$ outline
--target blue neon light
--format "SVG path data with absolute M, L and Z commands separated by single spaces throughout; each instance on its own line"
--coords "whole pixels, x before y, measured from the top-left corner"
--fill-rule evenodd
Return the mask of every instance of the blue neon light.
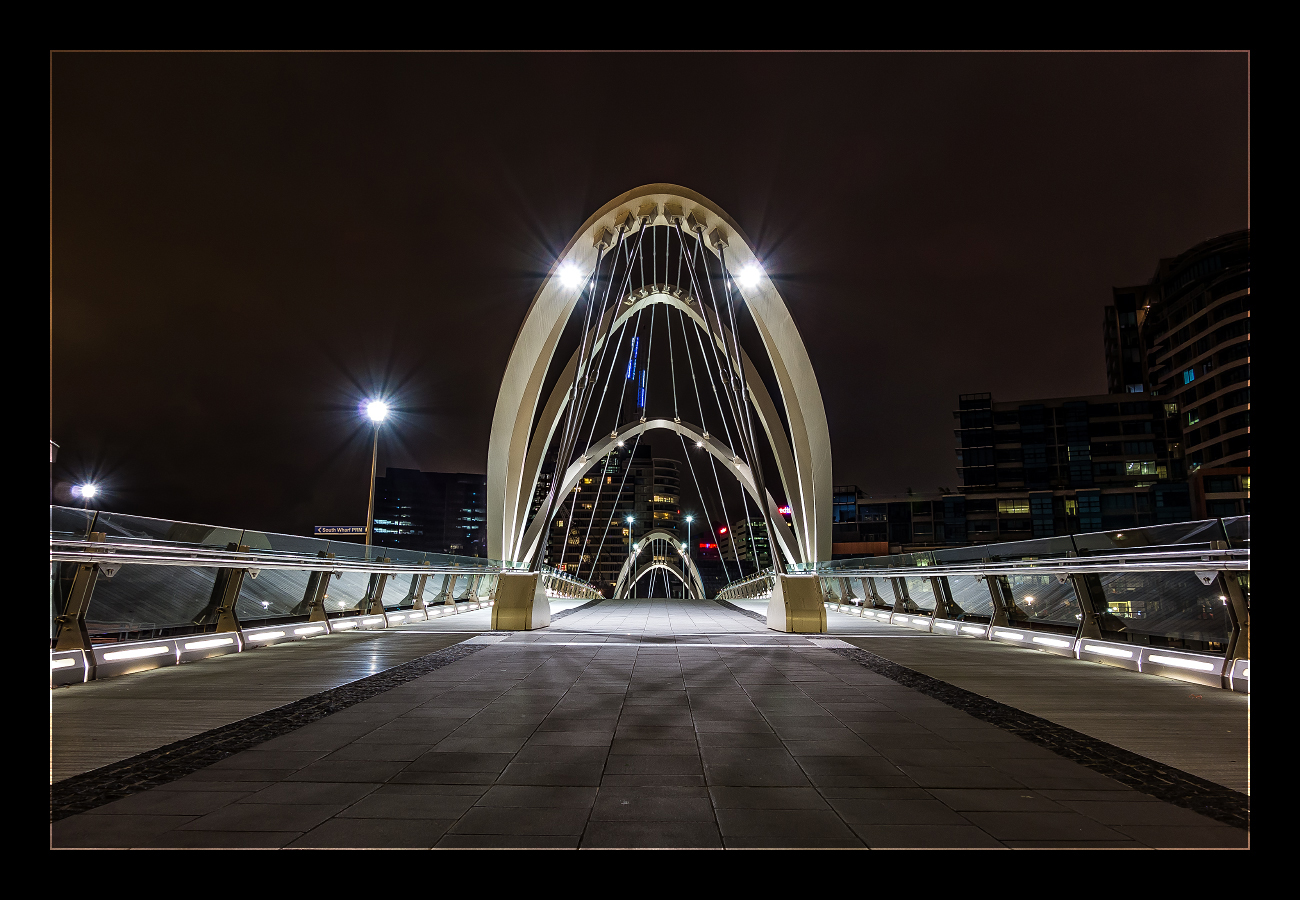
M 646 370 L 640 370 L 640 385 L 638 395 L 638 406 L 644 410 L 645 405 L 646 385 Z
M 639 336 L 634 336 L 632 341 L 631 350 L 631 355 L 629 359 L 627 370 L 625 378 L 629 380 L 633 379 L 634 375 L 637 357 L 637 353 L 639 346 Z

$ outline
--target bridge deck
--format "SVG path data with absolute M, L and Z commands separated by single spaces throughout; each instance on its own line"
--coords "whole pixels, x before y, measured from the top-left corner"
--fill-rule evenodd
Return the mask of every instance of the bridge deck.
M 53 823 L 54 846 L 751 847 L 1245 846 L 1246 832 L 1157 799 L 896 682 L 805 638 L 766 631 L 761 622 L 709 602 L 626 600 L 581 610 L 540 632 L 481 638 L 474 654 L 166 784 Z M 141 724 L 135 745 L 164 742 L 418 656 L 467 635 L 470 614 L 388 632 L 317 640 L 54 691 L 54 756 L 75 772 L 72 748 L 116 715 Z M 932 663 L 902 660 L 905 654 L 945 653 L 952 679 L 980 679 L 990 667 L 1009 668 L 998 651 L 961 660 L 939 647 L 956 639 L 844 636 L 916 669 Z M 1035 653 L 1018 666 L 1050 672 L 1057 660 Z M 1157 678 L 1125 685 L 1125 695 L 1139 696 Z M 253 694 L 244 706 L 220 699 Z M 167 728 L 148 724 L 166 710 Z M 105 759 L 131 752 L 121 742 Z

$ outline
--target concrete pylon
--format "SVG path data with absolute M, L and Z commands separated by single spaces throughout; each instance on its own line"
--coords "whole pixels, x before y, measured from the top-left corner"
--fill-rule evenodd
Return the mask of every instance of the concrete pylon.
M 502 572 L 499 577 L 495 601 L 492 609 L 491 624 L 492 630 L 509 631 L 527 631 L 549 626 L 551 618 L 549 599 L 546 591 L 545 578 L 541 573 L 529 572 Z
M 767 613 L 767 624 L 769 629 L 789 633 L 825 633 L 827 629 L 827 615 L 822 595 L 819 577 L 807 575 L 775 575 Z

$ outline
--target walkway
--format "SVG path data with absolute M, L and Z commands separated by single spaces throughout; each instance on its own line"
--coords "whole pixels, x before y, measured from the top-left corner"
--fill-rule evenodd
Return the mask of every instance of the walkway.
M 53 845 L 119 847 L 1144 847 L 1244 847 L 1247 833 L 1147 795 L 882 676 L 810 639 L 768 632 L 760 622 L 710 602 L 626 600 L 579 610 L 542 632 L 473 638 L 474 654 L 159 787 L 53 823 Z M 419 626 L 383 634 L 387 642 L 445 640 L 451 635 L 411 635 Z M 211 673 L 239 659 L 228 657 L 177 668 Z M 240 655 L 271 668 L 279 650 Z M 89 685 L 54 692 L 74 696 Z

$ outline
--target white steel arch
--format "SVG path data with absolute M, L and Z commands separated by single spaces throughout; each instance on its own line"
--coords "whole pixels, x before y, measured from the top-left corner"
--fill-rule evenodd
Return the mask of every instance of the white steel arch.
M 633 553 L 627 557 L 618 577 L 614 592 L 614 598 L 620 597 L 645 573 L 638 570 L 635 576 L 630 577 L 641 551 L 647 543 L 658 540 L 664 541 L 672 547 L 678 558 L 686 561 L 686 574 L 668 567 L 698 599 L 705 599 L 705 593 L 702 577 L 694 561 L 686 550 L 685 544 L 674 533 L 662 528 L 655 528 L 642 535 L 633 546 Z M 651 562 L 650 566 L 665 564 Z
M 566 265 L 587 273 L 594 269 L 601 250 L 592 237 L 617 233 L 621 222 L 631 230 L 683 220 L 704 237 L 706 248 L 719 258 L 724 245 L 726 268 L 733 275 L 758 262 L 751 244 L 733 220 L 722 209 L 698 193 L 672 184 L 651 184 L 630 191 L 605 204 L 570 240 L 536 294 L 515 340 L 495 408 L 488 458 L 488 556 L 512 561 L 529 560 L 537 542 L 527 540 L 527 518 L 537 471 L 530 463 L 530 445 L 536 444 L 539 458 L 562 408 L 562 397 L 553 415 L 548 402 L 535 436 L 531 433 L 548 371 L 564 329 L 579 300 L 580 287 L 566 287 L 556 275 Z M 831 465 L 829 431 L 815 373 L 796 326 L 776 288 L 759 267 L 756 284 L 735 286 L 754 320 L 775 374 L 790 431 L 786 436 L 772 404 L 768 410 L 758 397 L 761 378 L 749 378 L 750 396 L 776 456 L 779 473 L 792 509 L 794 540 L 781 545 L 790 560 L 816 562 L 831 558 Z M 789 457 L 782 459 L 782 440 L 789 446 Z M 670 420 L 654 420 L 662 427 L 675 424 Z M 784 522 L 779 514 L 770 521 Z
M 662 569 L 674 575 L 684 586 L 689 594 L 695 594 L 696 590 L 678 568 L 669 563 L 657 561 L 643 565 L 627 583 L 623 585 L 621 593 L 616 591 L 614 595 L 614 599 L 625 597 L 639 580 L 654 569 Z M 697 595 L 694 599 L 705 599 L 701 596 Z

